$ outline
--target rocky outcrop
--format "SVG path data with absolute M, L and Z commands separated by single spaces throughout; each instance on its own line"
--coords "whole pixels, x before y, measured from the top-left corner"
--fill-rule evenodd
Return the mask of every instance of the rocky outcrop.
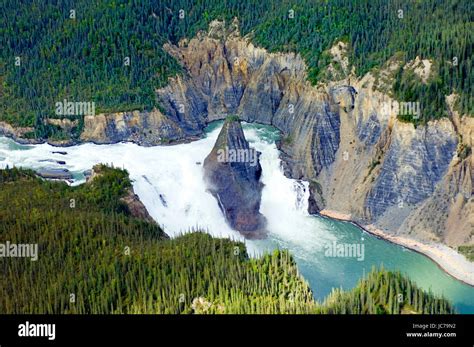
M 64 132 L 69 133 L 76 127 L 80 124 L 78 120 L 72 120 L 65 118 L 60 119 L 52 118 L 47 118 L 45 121 L 46 123 L 57 127 L 64 131 Z
M 30 133 L 30 134 L 34 132 L 34 127 L 15 127 L 5 122 L 0 122 L 0 135 L 2 135 L 13 139 L 17 142 L 22 144 L 26 144 L 30 143 L 35 144 L 41 143 L 42 141 L 38 139 L 30 139 L 25 137 Z
M 43 168 L 45 169 L 38 169 L 36 172 L 39 177 L 46 179 L 59 180 L 63 180 L 67 181 L 73 179 L 73 177 L 71 173 L 68 169 L 49 169 Z
M 144 112 L 137 111 L 92 115 L 84 117 L 84 129 L 81 135 L 81 140 L 100 144 L 113 143 L 124 141 L 134 142 L 145 146 L 170 143 L 170 141 L 183 139 L 185 132 L 168 117 L 165 117 L 159 110 L 155 109 L 149 112 L 143 111 Z
M 135 194 L 132 188 L 128 188 L 125 196 L 123 196 L 120 200 L 126 204 L 128 208 L 130 215 L 137 218 L 147 221 L 154 224 L 156 223 L 154 219 L 150 216 L 146 208 L 139 198 L 137 194 Z
M 218 203 L 230 226 L 248 238 L 254 239 L 264 237 L 266 221 L 264 216 L 259 211 L 263 185 L 260 179 L 262 171 L 259 161 L 260 153 L 250 147 L 245 137 L 239 120 L 227 119 L 211 152 L 206 158 L 203 165 L 205 179 L 209 192 L 217 199 Z

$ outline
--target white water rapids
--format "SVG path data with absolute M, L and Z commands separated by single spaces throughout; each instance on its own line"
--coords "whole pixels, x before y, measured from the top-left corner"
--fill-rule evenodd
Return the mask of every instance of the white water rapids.
M 190 143 L 171 146 L 142 147 L 132 143 L 121 143 L 110 145 L 97 145 L 89 143 L 65 148 L 58 148 L 45 144 L 33 146 L 18 146 L 14 152 L 10 146 L 17 146 L 4 137 L 0 141 L 0 168 L 18 166 L 36 169 L 41 168 L 66 168 L 78 175 L 98 163 L 104 163 L 128 170 L 136 193 L 144 204 L 152 217 L 160 224 L 168 235 L 175 236 L 194 228 L 200 228 L 215 236 L 243 240 L 239 233 L 233 230 L 228 226 L 215 198 L 207 192 L 203 178 L 203 170 L 202 163 L 213 147 L 221 127 L 219 126 L 207 134 L 206 138 Z M 245 134 L 251 145 L 261 152 L 262 178 L 264 185 L 262 193 L 261 212 L 267 217 L 269 230 L 279 238 L 289 237 L 292 241 L 307 247 L 314 247 L 310 239 L 320 243 L 323 236 L 313 232 L 307 233 L 309 224 L 314 224 L 315 220 L 307 214 L 308 184 L 285 177 L 280 166 L 279 153 L 274 141 L 277 134 L 276 130 L 270 131 L 267 127 L 244 125 Z M 258 254 L 262 250 L 253 242 L 246 242 L 250 254 Z M 61 165 L 47 160 L 64 160 L 66 165 Z M 66 155 L 51 152 L 66 151 Z M 271 136 L 265 140 L 264 134 Z M 83 182 L 80 178 L 75 184 Z

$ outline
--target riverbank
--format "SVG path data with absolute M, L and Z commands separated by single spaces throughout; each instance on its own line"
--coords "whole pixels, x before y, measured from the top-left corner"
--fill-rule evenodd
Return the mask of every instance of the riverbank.
M 375 236 L 385 240 L 402 246 L 426 256 L 436 263 L 441 269 L 454 278 L 470 286 L 474 286 L 474 263 L 470 262 L 462 255 L 451 248 L 445 245 L 437 243 L 426 243 L 403 236 L 392 235 L 379 229 L 372 225 L 361 225 L 351 220 L 351 215 L 329 210 L 320 210 L 319 215 L 334 219 L 351 222 L 367 232 Z

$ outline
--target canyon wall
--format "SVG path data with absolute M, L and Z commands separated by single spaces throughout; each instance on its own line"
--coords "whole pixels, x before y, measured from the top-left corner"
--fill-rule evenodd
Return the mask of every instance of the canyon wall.
M 273 125 L 282 132 L 280 145 L 285 172 L 288 176 L 309 181 L 311 190 L 310 213 L 325 209 L 338 211 L 365 225 L 370 224 L 392 233 L 409 235 L 422 240 L 435 240 L 449 245 L 474 244 L 473 159 L 471 148 L 473 141 L 473 118 L 458 115 L 450 109 L 452 117 L 433 121 L 415 128 L 413 124 L 399 121 L 396 112 L 385 107 L 393 102 L 390 91 L 393 76 L 402 63 L 394 57 L 379 69 L 360 78 L 356 76 L 347 56 L 348 46 L 341 41 L 329 50 L 333 58 L 325 74 L 325 80 L 313 87 L 307 80 L 306 66 L 301 56 L 291 53 L 270 53 L 253 45 L 248 37 L 240 37 L 237 20 L 227 27 L 223 22 L 213 21 L 208 32 L 201 32 L 194 38 L 181 41 L 177 46 L 166 44 L 164 48 L 183 65 L 186 74 L 170 79 L 168 86 L 156 92 L 163 109 L 150 112 L 138 112 L 102 115 L 86 119 L 82 140 L 102 143 L 132 140 L 144 146 L 191 139 L 201 136 L 206 123 L 236 114 L 244 121 Z M 422 81 L 429 77 L 430 71 L 423 71 Z M 404 69 L 417 64 L 405 64 Z

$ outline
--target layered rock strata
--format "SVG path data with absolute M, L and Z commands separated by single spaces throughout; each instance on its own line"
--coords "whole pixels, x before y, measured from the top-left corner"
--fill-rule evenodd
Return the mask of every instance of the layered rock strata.
M 260 181 L 262 170 L 259 160 L 260 153 L 250 147 L 245 137 L 239 120 L 228 119 L 224 123 L 214 147 L 211 152 L 206 158 L 203 165 L 205 179 L 208 189 L 218 202 L 220 208 L 230 226 L 248 238 L 255 239 L 265 237 L 266 218 L 259 212 L 263 185 Z

